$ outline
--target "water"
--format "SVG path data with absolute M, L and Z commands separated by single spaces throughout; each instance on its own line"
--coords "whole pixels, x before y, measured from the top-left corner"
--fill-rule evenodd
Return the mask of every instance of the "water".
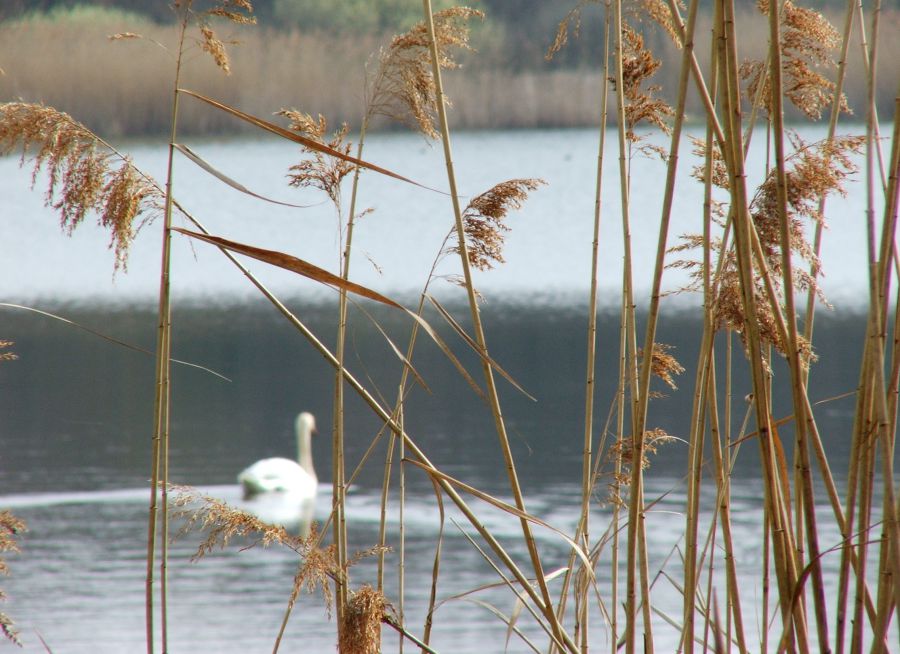
M 20 553 L 8 556 L 12 574 L 0 584 L 9 597 L 2 608 L 16 620 L 28 652 L 43 651 L 39 634 L 55 652 L 142 652 L 144 580 L 153 385 L 153 356 L 123 348 L 39 314 L 2 307 L 0 337 L 14 340 L 20 360 L 0 365 L 0 504 L 29 522 Z M 505 415 L 529 510 L 559 529 L 571 531 L 578 516 L 586 311 L 596 135 L 589 131 L 459 134 L 454 151 L 467 195 L 510 177 L 539 176 L 549 181 L 510 222 L 505 265 L 477 277 L 492 354 L 538 401 L 500 382 Z M 248 463 L 267 456 L 291 454 L 293 414 L 304 409 L 316 412 L 321 433 L 329 434 L 332 374 L 322 358 L 211 247 L 175 239 L 173 357 L 208 367 L 231 381 L 185 365 L 173 367 L 171 479 L 240 505 L 235 476 Z M 149 225 L 138 237 L 128 271 L 114 277 L 105 235 L 89 224 L 65 238 L 14 160 L 0 160 L 4 238 L 1 298 L 58 313 L 88 328 L 151 351 L 154 347 L 158 225 Z M 270 648 L 281 623 L 297 564 L 296 554 L 276 547 L 243 549 L 244 542 L 190 562 L 202 536 L 190 533 L 173 541 L 170 568 L 171 650 L 235 652 Z M 409 431 L 440 469 L 506 501 L 511 501 L 489 413 L 434 344 L 421 340 L 414 362 L 429 387 L 413 389 L 406 416 Z M 412 304 L 449 227 L 447 197 L 366 174 L 362 203 L 377 209 L 360 223 L 357 244 L 378 267 L 359 257 L 353 279 Z M 333 212 L 323 205 L 302 212 L 251 202 L 180 162 L 177 192 L 213 233 L 294 254 L 333 271 L 338 245 Z M 855 192 L 835 206 L 824 259 L 836 310 L 817 322 L 818 363 L 810 396 L 820 400 L 853 390 L 864 324 L 856 310 L 865 296 L 862 199 Z M 474 652 L 502 649 L 507 627 L 473 599 L 486 600 L 508 615 L 515 608 L 511 594 L 500 587 L 458 600 L 453 597 L 497 580 L 492 570 L 448 517 L 472 534 L 462 515 L 448 506 L 433 643 L 439 651 Z M 677 441 L 660 452 L 647 472 L 647 497 L 659 500 L 648 517 L 650 570 L 676 569 L 683 529 L 685 445 Z M 406 618 L 416 634 L 424 621 L 439 523 L 431 483 L 421 471 L 408 467 Z M 295 151 L 273 142 L 238 141 L 191 144 L 194 150 L 255 191 L 293 202 L 315 202 L 319 198 L 285 188 L 282 177 Z M 757 625 L 761 558 L 759 469 L 754 446 L 742 448 L 734 478 L 734 529 L 749 624 Z M 351 310 L 349 366 L 368 386 L 392 397 L 401 365 L 365 315 Z M 334 341 L 335 295 L 303 279 L 251 264 L 327 345 Z M 368 159 L 438 189 L 443 185 L 440 155 L 415 137 L 396 135 L 372 139 Z M 384 439 L 357 478 L 348 499 L 351 549 L 365 549 L 377 542 Z M 302 595 L 290 621 L 283 650 L 332 652 L 335 630 L 319 596 Z M 689 300 L 668 299 L 658 340 L 671 343 L 692 380 L 699 328 Z M 659 185 L 635 192 L 636 273 L 645 292 L 655 249 Z M 604 309 L 599 326 L 597 412 L 602 422 L 614 397 L 618 318 Z M 854 398 L 822 404 L 818 414 L 834 470 L 845 471 Z M 615 182 L 606 182 L 601 304 L 615 306 L 621 256 L 617 246 Z M 652 403 L 649 423 L 683 437 L 689 417 L 691 382 Z M 351 396 L 347 406 L 349 466 L 359 462 L 381 427 L 361 401 Z M 519 562 L 527 559 L 516 520 L 472 499 L 482 519 Z M 314 517 L 327 518 L 331 456 L 328 436 L 313 443 L 321 484 Z M 535 528 L 547 571 L 565 565 L 569 550 L 558 535 Z M 398 312 L 365 305 L 402 349 L 410 324 Z M 675 233 L 699 229 L 697 197 L 679 192 Z M 661 576 L 654 584 L 656 606 L 671 616 L 680 616 L 680 594 Z M 433 311 L 426 314 L 477 378 L 478 363 Z M 132 146 L 136 162 L 158 175 L 164 163 L 160 147 Z M 436 281 L 436 290 L 464 324 L 468 324 L 455 286 Z M 660 178 L 661 165 L 637 158 L 634 181 Z M 675 631 L 660 619 L 656 633 L 661 651 L 674 650 Z M 365 558 L 352 572 L 354 585 L 374 579 L 374 560 Z M 592 516 L 598 532 L 609 522 L 610 509 L 598 498 Z M 824 548 L 839 542 L 837 531 L 824 519 L 820 538 Z M 593 632 L 594 648 L 610 649 L 598 615 Z M 520 627 L 543 648 L 547 639 L 524 617 Z M 609 566 L 601 564 L 597 578 L 602 592 L 609 592 Z M 392 546 L 399 542 L 396 511 L 389 520 Z M 776 416 L 789 414 L 789 398 L 778 397 Z M 385 634 L 385 648 L 396 650 L 394 636 Z M 508 650 L 528 651 L 515 637 Z M 673 271 L 668 288 L 682 283 Z M 453 272 L 450 259 L 439 271 Z

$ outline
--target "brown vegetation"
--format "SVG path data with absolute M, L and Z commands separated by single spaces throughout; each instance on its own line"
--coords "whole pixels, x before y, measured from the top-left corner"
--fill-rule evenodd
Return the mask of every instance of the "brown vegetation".
M 807 66 L 829 62 L 835 34 L 816 16 L 763 2 L 771 20 L 734 15 L 734 1 L 716 0 L 713 43 L 694 40 L 697 2 L 693 2 L 686 26 L 653 1 L 627 12 L 618 0 L 608 15 L 610 67 L 602 66 L 598 129 L 605 136 L 610 85 L 616 94 L 618 179 L 624 251 L 619 342 L 609 345 L 619 360 L 614 418 L 600 431 L 593 426 L 600 189 L 604 177 L 601 145 L 595 189 L 594 251 L 587 359 L 581 515 L 571 537 L 528 512 L 494 375 L 507 376 L 491 357 L 470 269 L 501 264 L 506 212 L 520 206 L 540 180 L 516 179 L 495 185 L 462 208 L 457 187 L 442 73 L 453 65 L 444 47 L 466 50 L 469 31 L 452 20 L 474 18 L 470 9 L 433 13 L 425 0 L 424 21 L 390 43 L 409 56 L 397 64 L 390 48 L 378 61 L 390 69 L 404 114 L 425 137 L 441 136 L 455 236 L 436 256 L 458 254 L 472 334 L 423 291 L 418 313 L 349 281 L 358 175 L 354 175 L 349 212 L 340 204 L 346 180 L 361 168 L 411 182 L 363 160 L 364 128 L 354 158 L 344 126 L 328 141 L 327 122 L 302 111 L 285 111 L 291 130 L 186 89 L 181 67 L 195 52 L 206 52 L 221 71 L 249 75 L 215 94 L 247 109 L 267 99 L 252 95 L 264 83 L 276 95 L 283 91 L 266 68 L 229 59 L 228 39 L 210 30 L 211 16 L 245 25 L 248 0 L 223 0 L 213 10 L 193 15 L 190 2 L 176 3 L 182 25 L 174 47 L 175 81 L 160 97 L 175 97 L 164 208 L 147 572 L 147 641 L 150 654 L 158 630 L 167 649 L 166 601 L 156 624 L 155 562 L 161 559 L 159 596 L 165 601 L 168 533 L 169 379 L 171 336 L 169 243 L 174 233 L 216 245 L 334 369 L 332 544 L 322 547 L 326 530 L 298 538 L 211 498 L 188 493 L 174 505 L 188 508 L 187 527 L 207 531 L 197 557 L 236 538 L 286 546 L 301 555 L 284 623 L 301 588 L 320 588 L 337 615 L 338 644 L 342 652 L 377 652 L 383 622 L 415 640 L 403 621 L 403 528 L 401 519 L 398 619 L 384 593 L 386 570 L 379 566 L 378 588 L 353 588 L 349 569 L 360 557 L 383 553 L 393 450 L 432 479 L 442 520 L 444 502 L 453 502 L 485 546 L 475 544 L 557 652 L 586 652 L 591 614 L 605 621 L 627 654 L 653 650 L 653 602 L 646 513 L 654 501 L 644 496 L 644 478 L 658 449 L 675 437 L 647 424 L 653 374 L 675 392 L 674 377 L 685 369 L 655 337 L 659 325 L 678 157 L 691 74 L 695 76 L 707 129 L 706 140 L 694 144 L 707 161 L 693 173 L 704 186 L 703 233 L 687 236 L 675 251 L 697 250 L 698 260 L 675 262 L 693 271 L 704 306 L 690 422 L 683 439 L 689 450 L 683 547 L 657 578 L 670 578 L 684 598 L 681 622 L 672 618 L 686 654 L 712 629 L 720 642 L 721 620 L 710 607 L 715 578 L 725 577 L 725 637 L 741 651 L 758 649 L 744 630 L 741 603 L 757 600 L 737 584 L 730 528 L 730 474 L 738 443 L 752 438 L 758 447 L 764 518 L 759 525 L 766 551 L 760 574 L 765 582 L 759 650 L 768 651 L 770 631 L 780 639 L 779 650 L 804 652 L 851 638 L 857 651 L 866 632 L 879 644 L 886 638 L 900 594 L 900 532 L 896 512 L 894 458 L 900 354 L 887 332 L 888 290 L 893 286 L 900 155 L 900 115 L 895 120 L 884 186 L 872 164 L 868 168 L 871 299 L 846 490 L 839 496 L 807 391 L 811 367 L 819 240 L 828 194 L 840 193 L 858 152 L 875 159 L 875 102 L 866 107 L 867 137 L 836 137 L 835 126 L 844 104 L 839 88 Z M 286 254 L 210 236 L 197 219 L 183 212 L 197 232 L 173 227 L 172 160 L 183 119 L 177 101 L 188 96 L 201 100 L 193 109 L 245 123 L 304 146 L 304 161 L 290 169 L 291 183 L 320 189 L 331 200 L 341 220 L 343 253 L 340 277 Z M 15 102 L 0 105 L 0 144 L 4 152 L 31 146 L 37 167 L 51 170 L 50 199 L 69 229 L 94 210 L 127 239 L 144 200 L 162 191 L 88 128 L 44 105 Z M 404 424 L 407 383 L 419 328 L 437 344 L 484 400 L 494 424 L 512 501 L 507 503 L 437 469 Z M 355 393 L 385 425 L 359 465 L 383 465 L 368 459 L 384 432 L 392 435 L 385 462 L 381 542 L 350 557 L 344 493 L 355 477 L 345 469 L 343 419 L 345 391 Z M 397 404 L 392 409 L 344 366 L 348 291 L 384 303 L 414 321 L 407 354 L 393 348 L 403 366 Z M 630 158 L 640 120 L 671 136 L 671 148 L 658 150 L 667 170 L 653 279 L 640 348 L 630 242 L 632 184 Z M 326 283 L 341 292 L 335 353 L 231 255 L 236 251 Z M 644 19 L 662 22 L 665 36 L 683 47 L 677 88 L 668 89 L 673 104 L 658 99 L 650 80 L 661 68 L 637 26 Z M 811 473 L 814 467 L 824 483 L 832 521 L 841 531 L 839 597 L 825 598 L 817 523 L 823 511 Z M 781 122 L 786 99 L 812 118 L 830 106 L 832 119 L 827 140 L 812 147 L 797 139 Z M 521 555 L 514 559 L 463 497 L 463 492 L 518 519 Z M 743 343 L 751 392 L 747 400 L 756 430 L 734 429 L 732 333 Z M 481 363 L 484 391 L 421 314 L 428 299 Z M 753 102 L 772 119 L 763 127 L 744 122 L 738 41 L 774 44 L 758 59 L 770 65 L 744 67 Z M 773 147 L 757 189 L 749 186 L 744 153 L 754 129 L 764 129 Z M 538 527 L 562 536 L 570 549 L 569 565 L 552 574 L 532 532 Z M 611 479 L 613 517 L 599 533 L 590 526 L 593 498 L 601 478 Z M 303 106 L 323 106 L 329 88 L 342 98 L 348 89 L 326 58 L 330 76 L 342 83 L 304 89 Z M 421 647 L 426 648 L 442 567 L 437 543 L 428 618 Z M 319 59 L 277 68 L 297 75 L 318 63 L 336 44 L 317 41 Z M 792 398 L 792 416 L 776 421 L 770 400 L 777 392 Z M 793 425 L 795 475 L 789 475 L 781 426 Z M 691 61 L 692 44 L 710 50 L 710 79 Z M 594 571 L 611 540 L 610 585 L 598 581 Z M 117 39 L 110 47 L 146 47 L 161 43 L 163 34 L 139 40 Z M 875 188 L 884 189 L 882 232 L 876 230 Z M 275 58 L 280 39 L 297 36 L 271 34 L 268 43 L 253 42 Z M 370 115 L 398 115 L 364 106 L 354 117 L 367 129 Z M 360 83 L 364 98 L 379 105 L 379 87 Z M 774 362 L 781 357 L 790 375 L 773 377 Z M 465 95 L 465 78 L 455 90 L 461 102 L 483 100 Z M 561 594 L 551 593 L 548 580 L 563 575 Z M 14 533 L 15 519 L 0 513 L 0 526 Z M 854 616 L 829 628 L 829 613 Z M 794 304 L 801 292 L 808 297 L 805 315 Z M 713 185 L 728 201 L 712 203 Z M 518 618 L 504 618 L 511 636 Z M 768 23 L 765 39 L 751 31 Z M 727 379 L 724 398 L 716 375 Z M 880 523 L 880 541 L 868 532 Z M 507 100 L 517 94 L 500 83 Z M 469 410 L 485 410 L 474 397 Z
M 67 112 L 106 136 L 161 134 L 167 131 L 170 109 L 171 59 L 149 41 L 149 37 L 170 48 L 175 47 L 176 28 L 122 23 L 68 25 L 59 21 L 0 22 L 0 99 L 41 102 Z M 191 61 L 185 73 L 185 85 L 253 114 L 266 116 L 284 106 L 314 106 L 334 124 L 358 125 L 366 103 L 366 61 L 391 39 L 375 35 L 348 37 L 261 28 L 234 33 L 230 28 L 216 27 L 216 35 L 225 42 L 237 39 L 241 44 L 232 47 L 229 78 L 215 73 L 215 62 L 207 55 Z M 447 94 L 454 99 L 449 119 L 455 129 L 589 126 L 597 122 L 602 76 L 597 72 L 600 62 L 586 61 L 578 69 L 553 65 L 525 70 L 509 68 L 501 57 L 502 44 L 480 42 L 476 32 L 473 53 L 460 59 L 461 67 L 447 82 Z M 883 113 L 889 114 L 900 66 L 900 41 L 883 39 L 878 78 L 877 104 Z M 181 111 L 181 130 L 196 133 L 224 133 L 246 129 L 228 117 L 187 103 Z M 765 60 L 767 36 L 764 17 L 749 12 L 740 16 L 742 60 Z M 663 29 L 643 28 L 645 43 L 663 63 L 657 79 L 669 77 L 677 68 L 679 52 Z M 865 77 L 849 76 L 844 91 L 858 116 L 866 96 Z M 703 67 L 707 66 L 710 16 L 698 17 L 697 55 Z M 885 9 L 882 16 L 885 33 L 900 30 L 900 12 Z M 131 31 L 142 34 L 146 39 L 109 41 L 109 36 Z M 692 91 L 686 110 L 697 118 L 703 107 Z M 860 68 L 859 46 L 850 49 L 850 66 Z M 672 104 L 671 87 L 663 88 L 659 97 Z M 599 38 L 592 34 L 582 34 L 582 38 Z

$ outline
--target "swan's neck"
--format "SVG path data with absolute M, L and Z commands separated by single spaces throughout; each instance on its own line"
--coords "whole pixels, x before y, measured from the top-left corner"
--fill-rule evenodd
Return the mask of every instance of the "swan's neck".
M 298 464 L 311 476 L 316 479 L 316 475 L 313 464 L 311 444 L 311 430 L 307 427 L 302 427 L 297 429 L 298 447 Z

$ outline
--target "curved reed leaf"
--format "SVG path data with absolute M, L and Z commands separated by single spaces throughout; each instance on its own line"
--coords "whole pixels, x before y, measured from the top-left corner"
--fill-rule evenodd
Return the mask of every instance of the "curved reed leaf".
M 331 148 L 320 142 L 283 128 L 260 118 L 251 115 L 195 92 L 181 88 L 179 92 L 200 100 L 262 129 L 286 139 L 300 144 L 309 149 L 320 152 L 401 181 L 412 184 L 418 187 L 440 193 L 444 193 L 386 169 Z
M 578 544 L 577 544 L 565 533 L 533 515 L 517 508 L 444 473 L 434 468 L 410 459 L 404 459 L 404 463 L 409 463 L 420 468 L 430 475 L 441 480 L 451 483 L 468 493 L 486 502 L 499 509 L 517 517 L 543 527 L 554 533 L 564 540 L 579 557 L 587 568 L 592 570 L 592 566 L 589 558 Z M 548 577 L 544 576 L 545 582 Z
M 0 303 L 0 307 L 4 307 L 28 311 L 54 319 L 82 330 L 90 334 L 117 345 L 146 355 L 155 356 L 155 352 L 134 345 L 107 335 L 92 329 L 84 325 L 61 316 L 35 308 L 11 303 Z M 195 368 L 213 375 L 230 383 L 232 380 L 222 374 L 204 366 L 177 359 L 170 359 L 172 363 Z
M 176 143 L 172 146 L 198 166 L 224 183 L 241 192 L 261 200 L 275 204 L 295 208 L 308 208 L 316 205 L 300 205 L 276 200 L 256 193 L 219 171 L 194 152 L 186 145 Z

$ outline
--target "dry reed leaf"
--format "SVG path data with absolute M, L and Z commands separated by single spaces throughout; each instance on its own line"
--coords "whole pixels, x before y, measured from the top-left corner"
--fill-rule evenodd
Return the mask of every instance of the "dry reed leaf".
M 295 208 L 307 208 L 312 205 L 301 205 L 289 203 L 273 199 L 256 193 L 219 171 L 203 159 L 187 146 L 176 143 L 172 146 L 198 166 L 224 183 L 241 192 L 261 200 L 275 204 Z
M 368 93 L 368 115 L 382 115 L 418 128 L 421 133 L 430 138 L 437 138 L 439 134 L 435 125 L 438 101 L 432 67 L 428 29 L 424 22 L 419 22 L 406 33 L 394 37 L 391 42 L 378 56 L 378 66 Z M 434 36 L 437 48 L 439 67 L 446 69 L 454 69 L 459 66 L 454 57 L 454 50 L 469 50 L 469 21 L 473 18 L 483 18 L 483 12 L 466 7 L 453 7 L 433 13 Z M 449 105 L 449 100 L 445 97 L 441 100 Z
M 18 552 L 19 549 L 15 538 L 27 529 L 25 522 L 7 510 L 2 510 L 0 514 L 0 554 L 4 552 Z M 12 619 L 0 610 L 0 633 L 8 640 L 17 645 L 22 646 Z M 0 575 L 8 574 L 8 566 L 4 558 L 0 556 Z M 6 599 L 4 593 L 0 589 L 0 600 Z
M 56 320 L 86 332 L 116 345 L 147 355 L 156 357 L 154 352 L 115 338 L 90 328 L 80 323 L 73 321 L 62 316 L 27 306 L 12 303 L 0 302 L 0 307 L 10 308 L 27 311 Z M 225 381 L 231 382 L 229 378 L 209 368 L 203 366 L 178 359 L 172 358 L 172 363 L 191 367 L 211 374 Z M 19 357 L 12 353 L 0 353 L 0 360 L 13 360 Z M 3 342 L 10 346 L 12 342 L 0 341 L 0 348 L 4 347 Z
M 259 128 L 286 139 L 300 144 L 314 151 L 320 152 L 401 181 L 406 182 L 425 189 L 440 192 L 391 171 L 331 148 L 317 141 L 241 111 L 198 93 L 185 89 L 179 89 L 179 92 L 195 98 L 234 116 Z
M 131 32 L 123 32 L 114 34 L 108 36 L 109 41 L 114 41 L 132 39 L 142 39 L 143 36 L 139 34 Z
M 791 0 L 783 0 L 781 12 L 781 49 L 783 61 L 784 95 L 810 119 L 816 120 L 820 118 L 824 109 L 832 105 L 836 84 L 815 70 L 821 68 L 834 68 L 835 64 L 832 55 L 841 43 L 841 35 L 821 13 L 795 5 Z M 740 68 L 740 74 L 747 84 L 746 93 L 752 103 L 759 94 L 762 107 L 767 111 L 772 106 L 771 89 L 768 68 L 764 62 L 751 60 L 743 63 Z M 757 6 L 762 13 L 769 13 L 769 0 L 759 0 Z M 843 94 L 839 100 L 841 110 L 851 114 L 846 98 Z
M 416 321 L 449 358 L 454 365 L 464 376 L 479 396 L 485 399 L 484 393 L 467 372 L 449 348 L 427 321 L 398 303 L 372 290 L 344 279 L 314 265 L 285 253 L 254 247 L 214 236 L 191 231 L 180 228 L 173 228 L 173 230 L 188 236 L 256 259 L 296 273 L 324 284 L 342 289 L 401 310 Z M 517 387 L 521 389 L 496 363 L 488 359 L 496 369 Z
M 427 294 L 427 297 L 445 320 L 476 354 L 477 354 L 497 372 L 518 390 L 529 399 L 536 402 L 538 400 L 529 393 L 495 361 L 489 356 L 483 353 L 477 343 L 453 317 L 451 313 L 433 296 Z
M 587 555 L 581 547 L 565 533 L 546 522 L 536 517 L 461 481 L 433 467 L 427 466 L 418 461 L 410 459 L 404 459 L 404 463 L 410 464 L 420 468 L 433 478 L 448 482 L 479 499 L 503 511 L 544 528 L 562 538 L 571 549 L 588 568 L 593 569 Z
M 173 230 L 192 238 L 212 244 L 296 273 L 313 280 L 327 285 L 336 287 L 399 309 L 405 309 L 400 304 L 372 290 L 344 279 L 305 261 L 287 254 L 272 250 L 263 249 L 214 236 L 191 231 L 180 228 L 173 228 Z
M 129 246 L 140 227 L 159 212 L 163 197 L 160 188 L 134 167 L 130 159 L 110 150 L 104 142 L 86 127 L 63 112 L 40 104 L 13 102 L 0 105 L 0 156 L 21 148 L 20 166 L 29 156 L 33 157 L 32 186 L 36 184 L 39 171 L 46 169 L 49 179 L 44 203 L 59 212 L 61 229 L 70 234 L 92 212 L 99 215 L 98 223 L 111 232 L 110 248 L 115 251 L 115 268 L 126 268 Z M 142 222 L 136 219 L 145 214 Z
M 471 266 L 483 271 L 491 269 L 495 263 L 503 263 L 502 248 L 504 241 L 504 232 L 509 231 L 509 227 L 503 222 L 509 211 L 520 209 L 530 192 L 547 183 L 540 179 L 525 178 L 505 181 L 498 184 L 471 200 L 462 214 L 469 262 Z M 449 248 L 448 252 L 459 254 L 461 248 L 457 245 Z
M 379 654 L 381 650 L 381 623 L 387 613 L 393 613 L 393 608 L 381 592 L 374 589 L 368 585 L 363 585 L 359 590 L 350 592 L 347 604 L 342 611 L 342 625 L 339 631 L 340 636 L 338 649 L 341 654 Z

